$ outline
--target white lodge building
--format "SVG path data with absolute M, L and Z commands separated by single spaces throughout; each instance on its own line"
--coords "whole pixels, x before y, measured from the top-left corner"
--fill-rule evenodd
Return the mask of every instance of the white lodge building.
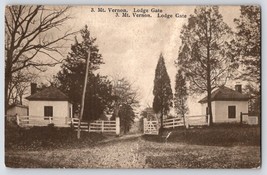
M 234 90 L 224 86 L 220 87 L 212 92 L 211 97 L 212 104 L 212 108 L 213 122 L 216 123 L 225 123 L 236 122 L 240 122 L 240 113 L 248 113 L 248 104 L 249 96 L 244 94 L 242 94 L 242 89 L 241 85 L 236 85 Z M 207 98 L 208 97 L 206 97 L 199 101 L 200 102 L 202 106 L 202 115 L 206 115 L 208 111 Z
M 42 90 L 38 92 L 36 92 L 37 88 L 36 89 L 36 84 L 32 83 L 31 86 L 31 95 L 26 98 L 29 102 L 29 116 L 39 117 L 42 118 L 53 117 L 58 119 L 62 118 L 62 121 L 73 117 L 73 108 L 72 103 L 69 102 L 69 98 L 63 93 L 61 91 L 54 87 L 49 87 Z

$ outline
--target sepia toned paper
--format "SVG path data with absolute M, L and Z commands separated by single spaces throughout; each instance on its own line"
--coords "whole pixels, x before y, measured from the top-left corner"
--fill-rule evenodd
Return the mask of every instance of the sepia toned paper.
M 5 13 L 5 163 L 7 167 L 16 168 L 175 168 L 180 169 L 191 168 L 220 169 L 261 168 L 261 91 L 260 87 L 261 63 L 261 10 L 259 6 L 110 6 L 43 6 L 17 5 L 15 6 L 6 6 Z

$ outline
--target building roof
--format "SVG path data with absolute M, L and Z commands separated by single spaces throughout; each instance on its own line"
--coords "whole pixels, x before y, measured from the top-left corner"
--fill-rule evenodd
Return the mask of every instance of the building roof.
M 240 93 L 240 92 L 234 90 L 224 86 L 220 87 L 211 93 L 211 101 L 245 101 L 249 100 L 250 97 L 248 95 Z M 198 102 L 200 103 L 207 103 L 207 96 L 205 97 Z
M 54 87 L 49 87 L 47 88 L 46 88 L 27 97 L 25 98 L 27 99 L 31 101 L 31 100 L 38 101 L 67 101 L 69 100 L 68 96 L 67 96 L 62 92 L 58 89 Z

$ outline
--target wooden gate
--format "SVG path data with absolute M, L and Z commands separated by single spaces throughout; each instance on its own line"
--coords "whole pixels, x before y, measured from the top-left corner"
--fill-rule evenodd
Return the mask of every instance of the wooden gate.
M 120 133 L 120 122 L 119 118 L 116 118 L 116 120 L 107 121 L 101 120 L 97 120 L 90 123 L 86 122 L 81 122 L 81 123 L 80 127 L 81 131 L 91 132 L 106 133 L 116 133 L 118 136 Z M 72 124 L 76 132 L 78 129 L 78 125 L 79 119 L 77 118 L 73 118 L 72 120 Z
M 157 120 L 153 121 L 148 121 L 145 117 L 143 120 L 144 132 L 144 134 L 151 135 L 158 135 L 159 131 L 159 127 L 158 122 Z

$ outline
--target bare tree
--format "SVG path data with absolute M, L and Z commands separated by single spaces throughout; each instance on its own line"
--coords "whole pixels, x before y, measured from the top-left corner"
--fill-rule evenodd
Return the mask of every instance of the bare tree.
M 24 95 L 28 93 L 29 82 L 35 82 L 37 79 L 38 74 L 32 73 L 30 71 L 26 70 L 22 70 L 15 72 L 13 75 L 12 80 L 9 85 L 8 90 L 8 95 L 9 103 L 12 104 L 22 104 L 23 98 Z
M 119 117 L 120 119 L 120 126 L 124 133 L 127 133 L 131 127 L 134 122 L 135 114 L 133 109 L 139 106 L 139 97 L 138 88 L 134 88 L 134 82 L 131 82 L 125 78 L 120 78 L 122 77 L 118 76 L 113 79 L 113 95 L 115 99 L 114 109 L 112 119 L 115 119 L 115 117 Z
M 60 49 L 64 44 L 61 43 L 61 41 L 65 40 L 74 33 L 67 31 L 68 32 L 58 34 L 60 32 L 60 28 L 70 17 L 67 13 L 70 7 L 32 6 L 15 5 L 13 6 L 7 6 L 5 16 L 5 54 L 6 52 L 5 61 L 5 103 L 7 108 L 9 100 L 10 95 L 8 94 L 13 92 L 8 90 L 13 77 L 16 72 L 23 70 L 27 68 L 34 68 L 44 72 L 44 66 L 54 66 L 61 62 L 57 57 L 62 57 Z M 43 59 L 38 59 L 38 55 L 47 57 L 51 59 L 45 60 Z M 48 34 L 53 32 L 57 32 L 57 38 Z
M 202 6 L 196 8 L 193 15 L 190 16 L 187 24 L 183 26 L 181 33 L 182 46 L 180 47 L 177 64 L 185 74 L 186 77 L 190 84 L 189 89 L 192 93 L 207 93 L 208 108 L 210 116 L 210 124 L 212 124 L 213 119 L 212 115 L 211 94 L 212 90 L 225 84 L 231 75 L 231 71 L 238 68 L 238 63 L 237 65 L 229 47 L 231 41 L 232 43 L 232 32 L 229 26 L 223 21 L 223 17 L 219 12 L 219 6 Z
M 115 77 L 113 80 L 113 91 L 114 95 L 121 104 L 124 104 L 129 105 L 133 107 L 137 107 L 139 103 L 139 89 L 134 87 L 134 82 L 131 82 L 126 79 L 127 78 Z

